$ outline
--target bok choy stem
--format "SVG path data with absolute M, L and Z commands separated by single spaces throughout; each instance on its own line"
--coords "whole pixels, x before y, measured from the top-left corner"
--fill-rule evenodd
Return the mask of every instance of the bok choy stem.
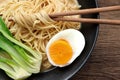
M 0 18 L 0 68 L 4 70 L 8 76 L 14 79 L 23 79 L 28 77 L 33 73 L 39 73 L 40 71 L 41 64 L 42 60 L 42 56 L 41 53 L 36 52 L 38 51 L 35 51 L 29 47 L 22 43 L 18 41 L 14 38 L 5 24 L 1 17 Z M 5 57 L 7 56 L 2 56 L 3 54 L 7 54 L 10 58 Z M 19 75 L 18 73 L 19 70 Z

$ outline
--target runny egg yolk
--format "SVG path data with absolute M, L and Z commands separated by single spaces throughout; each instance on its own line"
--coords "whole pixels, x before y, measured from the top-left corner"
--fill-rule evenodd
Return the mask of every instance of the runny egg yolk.
M 67 62 L 72 58 L 73 53 L 72 48 L 68 42 L 65 40 L 61 39 L 59 40 L 55 40 L 57 41 L 53 42 L 49 48 L 49 53 L 52 60 L 55 64 L 63 65 L 68 63 Z

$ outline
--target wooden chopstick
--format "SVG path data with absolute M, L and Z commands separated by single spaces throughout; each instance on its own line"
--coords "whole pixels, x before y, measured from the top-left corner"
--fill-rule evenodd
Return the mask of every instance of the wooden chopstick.
M 88 23 L 92 23 L 105 24 L 109 24 L 120 25 L 120 20 L 116 20 L 102 19 L 97 19 L 83 18 L 63 18 L 59 17 L 57 18 L 53 18 L 53 20 L 58 21 L 64 21 L 75 22 Z
M 108 7 L 96 8 L 87 9 L 72 11 L 64 12 L 60 13 L 56 13 L 48 15 L 54 20 L 57 21 L 64 21 L 77 22 L 88 23 L 92 23 L 107 24 L 111 24 L 120 25 L 120 20 L 116 20 L 102 19 L 96 19 L 82 18 L 75 18 L 61 17 L 64 16 L 78 15 L 85 14 L 89 14 L 93 13 L 104 12 L 113 11 L 120 10 L 120 6 L 112 6 Z
M 109 7 L 95 8 L 88 9 L 84 9 L 72 11 L 63 12 L 59 13 L 54 13 L 49 15 L 51 18 L 56 17 L 65 16 L 76 15 L 85 14 L 98 13 L 102 12 L 115 11 L 120 10 L 120 6 L 109 6 Z

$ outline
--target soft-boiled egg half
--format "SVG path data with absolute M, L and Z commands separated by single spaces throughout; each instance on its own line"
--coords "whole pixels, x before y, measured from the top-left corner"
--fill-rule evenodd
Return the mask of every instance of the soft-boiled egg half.
M 68 29 L 61 31 L 51 38 L 46 47 L 46 52 L 49 62 L 54 66 L 63 67 L 68 65 L 72 63 L 81 53 L 85 45 L 85 39 L 83 35 L 80 31 L 73 29 Z

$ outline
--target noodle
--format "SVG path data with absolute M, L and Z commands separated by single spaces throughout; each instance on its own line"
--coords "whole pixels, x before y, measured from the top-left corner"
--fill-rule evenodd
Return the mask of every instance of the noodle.
M 7 25 L 9 29 L 15 38 L 25 44 L 29 46 L 35 50 L 37 50 L 41 54 L 43 55 L 42 70 L 45 70 L 51 67 L 51 64 L 48 62 L 47 57 L 45 53 L 45 48 L 47 43 L 53 35 L 54 35 L 60 31 L 65 29 L 72 28 L 76 29 L 80 29 L 80 23 L 74 22 L 70 22 L 54 21 L 47 15 L 51 13 L 53 13 L 73 10 L 77 10 L 81 7 L 79 6 L 76 0 L 10 0 L 12 1 L 7 1 L 0 6 L 0 14 L 3 14 L 2 17 Z M 10 18 L 14 20 L 12 21 L 8 21 Z M 78 16 L 70 16 L 73 17 L 80 17 Z

